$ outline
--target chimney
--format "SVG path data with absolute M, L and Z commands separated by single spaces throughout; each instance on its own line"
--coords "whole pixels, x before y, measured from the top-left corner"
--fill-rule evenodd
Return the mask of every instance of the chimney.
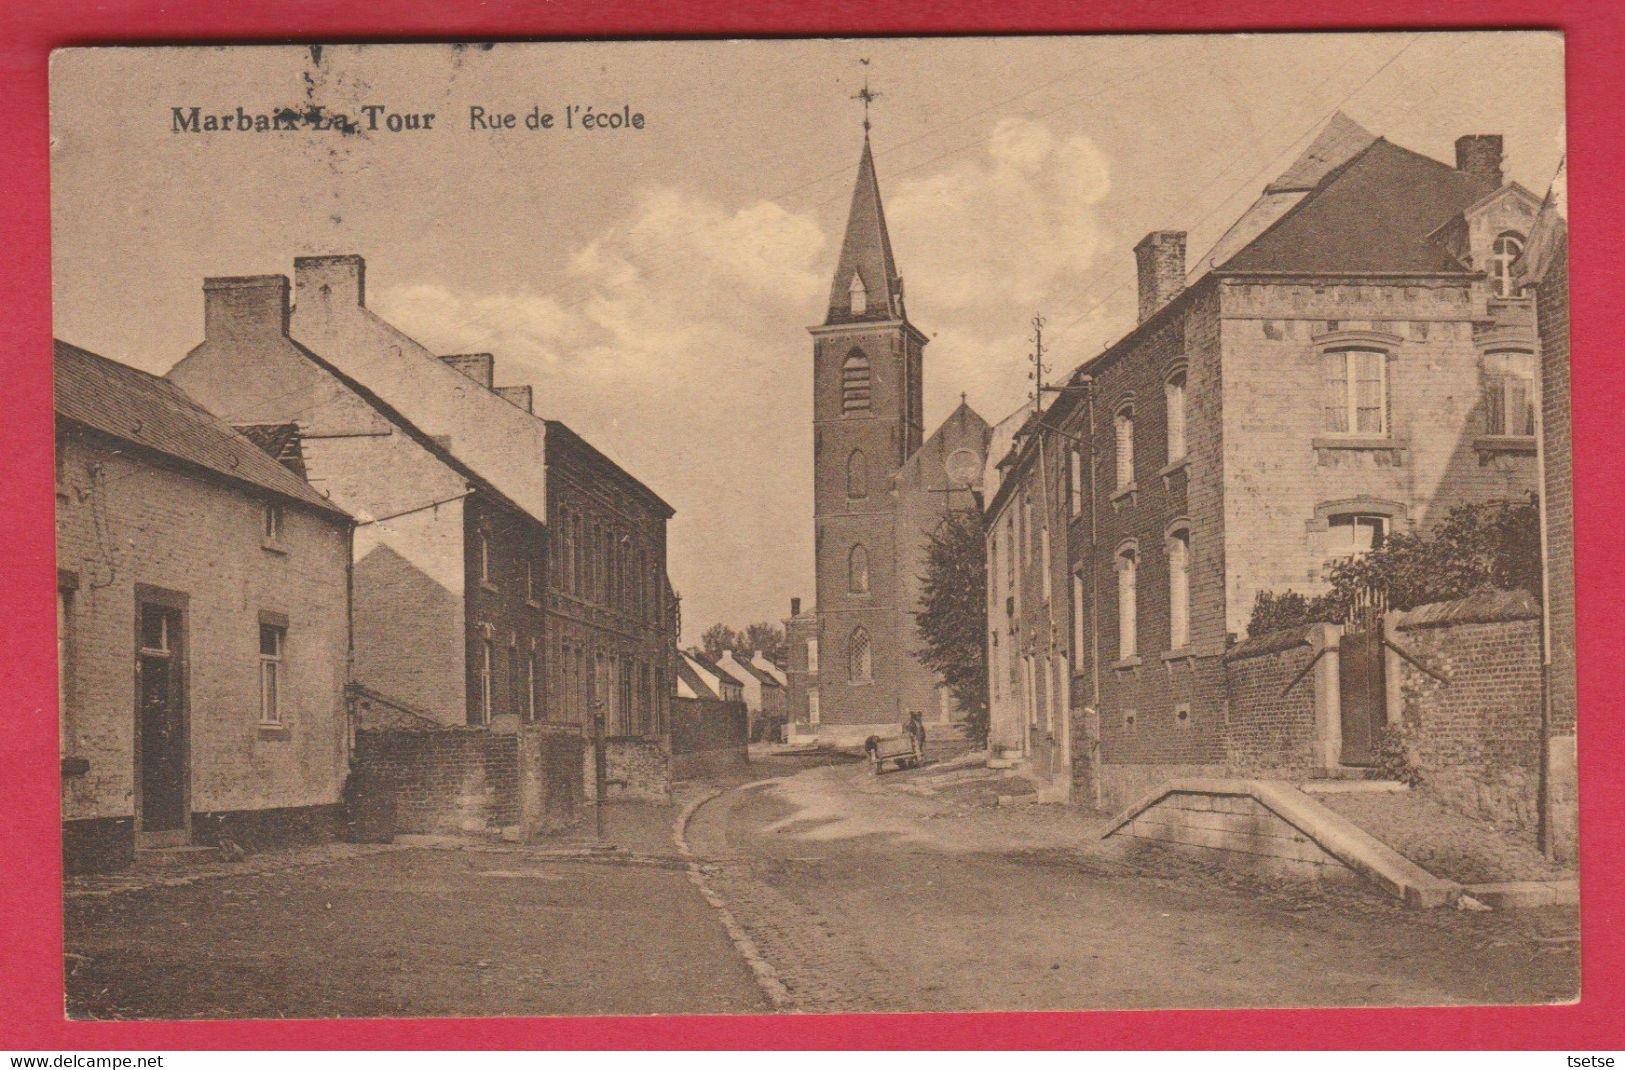
M 273 335 L 287 336 L 289 329 L 289 280 L 283 275 L 205 278 L 203 286 L 205 305 L 205 340 L 210 341 Z
M 801 602 L 800 598 L 792 598 L 790 604 L 790 615 L 792 618 L 799 617 L 801 613 Z
M 507 386 L 495 388 L 495 392 L 509 402 L 521 408 L 528 413 L 534 414 L 533 399 L 533 388 L 529 385 L 522 386 Z
M 1143 322 L 1183 290 L 1185 274 L 1186 233 L 1182 231 L 1155 231 L 1146 235 L 1134 248 L 1138 272 L 1138 321 Z
M 297 304 L 314 306 L 319 303 L 333 307 L 349 306 L 365 306 L 365 260 L 358 254 L 299 257 L 295 258 L 295 293 Z
M 1503 159 L 1503 137 L 1499 135 L 1464 135 L 1455 141 L 1457 169 L 1466 174 L 1483 178 L 1497 190 L 1503 185 L 1502 163 Z

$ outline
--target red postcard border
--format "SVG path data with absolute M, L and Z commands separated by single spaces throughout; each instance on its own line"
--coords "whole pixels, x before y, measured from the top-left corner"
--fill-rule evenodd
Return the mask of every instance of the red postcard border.
M 807 4 L 690 0 L 481 4 L 410 0 L 237 0 L 61 0 L 0 10 L 0 73 L 7 103 L 0 121 L 0 245 L 7 257 L 0 281 L 6 419 L 1 420 L 0 565 L 11 599 L 2 624 L 0 765 L 9 781 L 0 821 L 7 873 L 0 903 L 0 1046 L 40 1051 L 229 1049 L 1030 1047 L 1037 1048 L 1502 1048 L 1621 1048 L 1621 902 L 1625 737 L 1611 722 L 1618 691 L 1610 649 L 1625 616 L 1625 571 L 1606 564 L 1612 526 L 1625 519 L 1620 492 L 1625 470 L 1606 435 L 1625 407 L 1625 381 L 1614 340 L 1624 335 L 1618 250 L 1625 248 L 1618 178 L 1625 170 L 1618 102 L 1625 101 L 1625 9 L 1612 0 L 1462 0 L 1449 4 L 1411 0 L 1233 0 L 1221 8 L 1191 0 L 1157 0 L 1090 6 L 1054 0 L 1014 0 L 998 6 L 967 0 L 883 6 L 846 0 Z M 884 1030 L 860 1016 L 87 1023 L 63 1020 L 58 783 L 54 733 L 53 563 L 47 68 L 50 49 L 74 44 L 319 40 L 465 40 L 603 37 L 1469 28 L 1560 28 L 1567 37 L 1573 325 L 1574 436 L 1579 630 L 1583 996 L 1578 1004 L 1554 1007 L 1286 1011 L 1021 1013 L 891 1016 Z

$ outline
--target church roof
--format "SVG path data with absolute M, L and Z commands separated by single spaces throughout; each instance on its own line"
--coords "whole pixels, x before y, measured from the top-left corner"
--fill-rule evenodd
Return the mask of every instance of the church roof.
M 840 255 L 832 284 L 827 323 L 831 324 L 869 320 L 897 319 L 903 317 L 902 282 L 897 272 L 883 210 L 870 144 L 866 137 L 864 144 Z M 854 314 L 852 295 L 854 276 L 860 281 L 865 292 L 864 311 Z

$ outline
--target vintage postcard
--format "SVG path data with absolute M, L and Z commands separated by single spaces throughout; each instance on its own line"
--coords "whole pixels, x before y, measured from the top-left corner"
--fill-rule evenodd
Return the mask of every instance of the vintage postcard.
M 1565 1003 L 1580 993 L 1563 37 L 1548 31 L 68 48 L 51 62 L 58 630 L 67 1015 L 76 1019 L 329 1018 L 1398 1006 Z

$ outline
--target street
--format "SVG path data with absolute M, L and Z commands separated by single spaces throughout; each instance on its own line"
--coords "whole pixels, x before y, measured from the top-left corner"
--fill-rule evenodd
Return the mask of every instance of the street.
M 417 843 L 290 869 L 68 897 L 68 1008 L 75 1018 L 182 1018 L 685 1013 L 847 1012 L 1258 1006 L 1263 992 L 1275 1006 L 1554 1002 L 1576 995 L 1576 912 L 1558 908 L 1501 913 L 1415 912 L 1372 894 L 1267 886 L 1173 859 L 1131 865 L 1085 851 L 1101 818 L 1078 809 L 1022 805 L 1022 783 L 950 761 L 875 779 L 860 763 L 779 759 L 755 762 L 750 774 L 688 786 L 687 801 L 721 790 L 693 810 L 685 834 L 706 881 L 782 988 L 775 1005 L 716 910 L 690 878 L 672 831 L 682 806 L 622 804 L 609 810 L 614 855 L 543 845 Z

